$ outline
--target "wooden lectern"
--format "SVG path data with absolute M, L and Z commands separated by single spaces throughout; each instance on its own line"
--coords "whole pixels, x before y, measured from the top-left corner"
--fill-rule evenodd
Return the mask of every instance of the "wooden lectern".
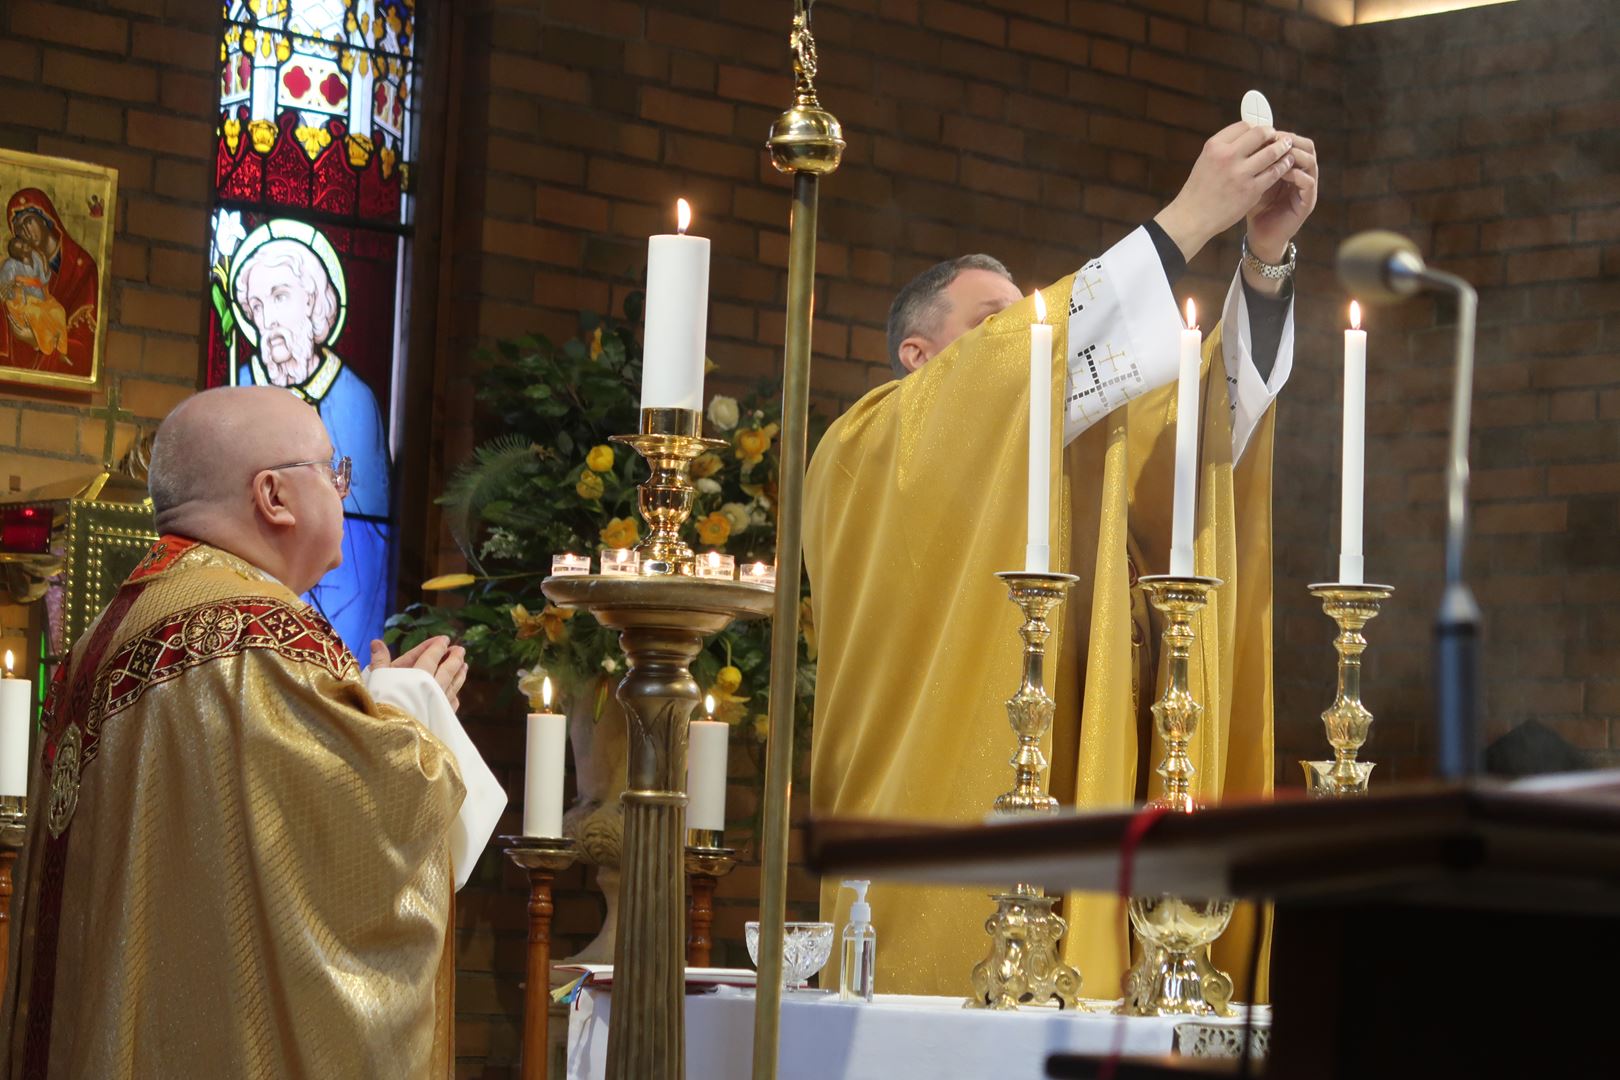
M 1273 1008 L 1270 1058 L 1255 1073 L 1280 1080 L 1341 1078 L 1542 1077 L 1616 1075 L 1614 1040 L 1601 1016 L 1610 973 L 1620 969 L 1620 771 L 1543 777 L 1517 782 L 1392 789 L 1365 798 L 1232 804 L 1160 819 L 1142 840 L 1135 858 L 1133 892 L 1271 900 L 1276 912 L 1271 966 Z M 1121 844 L 1134 814 L 1107 812 L 956 828 L 854 820 L 810 823 L 811 867 L 826 875 L 956 884 L 1038 883 L 1050 890 L 1117 891 Z M 1115 1078 L 1200 1075 L 1189 1063 L 1122 1063 Z M 1099 1076 L 1100 1060 L 1053 1058 L 1049 1076 Z

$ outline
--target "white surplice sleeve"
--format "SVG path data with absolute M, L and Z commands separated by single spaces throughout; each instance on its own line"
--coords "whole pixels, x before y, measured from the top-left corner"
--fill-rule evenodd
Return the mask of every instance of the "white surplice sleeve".
M 1068 344 L 1064 434 L 1065 446 L 1119 406 L 1178 378 L 1180 317 L 1155 245 L 1144 228 L 1138 228 L 1075 274 L 1068 312 Z
M 452 863 L 457 891 L 467 883 L 475 864 L 494 831 L 508 798 L 460 723 L 441 687 L 429 672 L 414 668 L 368 668 L 362 676 L 370 693 L 377 701 L 397 707 L 416 719 L 448 748 L 456 759 L 467 794 L 450 832 Z
M 1291 297 L 1269 379 L 1262 379 L 1253 360 L 1250 317 L 1240 268 L 1234 275 L 1223 310 L 1223 356 L 1232 412 L 1233 462 L 1240 460 L 1249 439 L 1267 409 L 1274 401 L 1291 373 L 1295 335 L 1294 304 Z

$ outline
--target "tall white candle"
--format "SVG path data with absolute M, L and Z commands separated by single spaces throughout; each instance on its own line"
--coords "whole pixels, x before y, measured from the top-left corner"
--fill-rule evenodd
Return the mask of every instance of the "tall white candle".
M 1035 320 L 1031 327 L 1029 361 L 1029 420 L 1027 534 L 1025 572 L 1046 573 L 1050 571 L 1049 521 L 1052 355 L 1052 327 L 1045 322 L 1046 310 L 1042 294 L 1038 291 L 1034 292 Z
M 1186 327 L 1180 334 L 1179 366 L 1170 573 L 1176 576 L 1192 576 L 1194 572 L 1194 530 L 1196 509 L 1201 341 L 1194 302 L 1190 297 L 1186 305 Z
M 544 679 L 542 695 L 544 712 L 528 714 L 527 722 L 526 757 L 523 813 L 523 832 L 525 836 L 558 837 L 562 835 L 564 768 L 566 749 L 566 717 L 550 712 L 552 693 L 550 677 Z
M 1342 452 L 1341 531 L 1339 566 L 1339 582 L 1361 585 L 1364 581 L 1363 532 L 1366 367 L 1366 332 L 1360 329 L 1360 309 L 1357 301 L 1350 301 L 1350 327 L 1344 333 L 1344 398 Z
M 15 677 L 13 652 L 6 650 L 4 659 L 5 667 L 4 677 L 0 679 L 0 796 L 26 796 L 30 742 L 30 688 L 28 680 Z
M 690 221 L 690 207 L 684 199 L 678 201 L 678 234 L 650 236 L 649 244 L 641 408 L 675 408 L 702 410 L 710 252 L 710 242 L 707 238 L 684 235 Z
M 708 719 L 690 722 L 687 777 L 688 809 L 687 829 L 724 831 L 729 734 L 729 724 L 713 720 L 714 700 L 710 695 L 705 702 Z

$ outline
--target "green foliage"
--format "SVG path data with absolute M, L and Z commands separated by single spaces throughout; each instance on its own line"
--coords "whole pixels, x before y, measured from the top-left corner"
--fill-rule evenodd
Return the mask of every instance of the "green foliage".
M 625 303 L 624 321 L 584 313 L 580 335 L 558 346 L 538 334 L 501 342 L 479 355 L 479 401 L 501 433 L 483 443 L 455 474 L 441 499 L 451 531 L 477 580 L 448 602 L 414 604 L 388 621 L 387 641 L 403 649 L 437 633 L 454 636 L 480 668 L 513 675 L 542 670 L 557 682 L 565 706 L 575 695 L 599 693 L 604 676 L 615 680 L 624 665 L 616 636 L 584 612 L 563 612 L 548 604 L 540 590 L 554 555 L 566 552 L 596 556 L 633 525 L 640 531 L 636 487 L 647 467 L 634 452 L 609 438 L 638 430 L 641 348 L 631 327 L 641 316 L 642 296 L 634 293 Z M 726 447 L 695 462 L 697 492 L 686 538 L 699 553 L 718 549 L 744 562 L 774 562 L 780 395 L 777 385 L 761 384 L 740 399 L 716 396 L 709 401 L 707 435 L 728 440 Z M 717 715 L 762 741 L 767 710 L 771 622 L 737 623 L 712 640 L 691 666 L 696 681 L 718 699 Z M 808 626 L 800 644 L 798 732 L 807 740 L 814 683 L 814 629 Z M 811 446 L 822 426 L 812 417 Z

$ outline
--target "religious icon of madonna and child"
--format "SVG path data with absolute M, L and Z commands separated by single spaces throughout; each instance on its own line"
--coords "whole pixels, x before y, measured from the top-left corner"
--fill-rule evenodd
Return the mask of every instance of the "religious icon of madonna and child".
M 28 153 L 0 150 L 0 199 L 5 213 L 0 241 L 0 379 L 40 385 L 89 389 L 98 383 L 103 338 L 107 258 L 113 233 L 112 209 L 116 204 L 116 170 Z

